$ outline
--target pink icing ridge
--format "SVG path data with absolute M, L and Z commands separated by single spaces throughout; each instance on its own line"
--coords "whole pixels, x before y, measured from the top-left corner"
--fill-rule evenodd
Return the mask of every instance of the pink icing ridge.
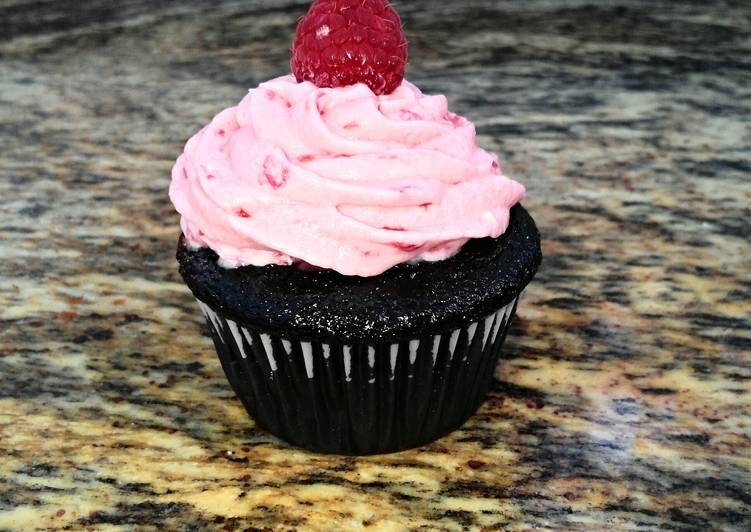
M 407 80 L 390 95 L 377 96 L 363 84 L 338 89 L 318 88 L 310 82 L 298 83 L 291 75 L 269 81 L 250 91 L 238 106 L 221 111 L 210 124 L 190 139 L 173 169 L 170 196 L 182 219 L 181 226 L 190 246 L 213 248 L 225 267 L 287 265 L 299 262 L 322 268 L 331 268 L 345 275 L 375 276 L 402 262 L 443 260 L 453 255 L 471 238 L 498 237 L 508 228 L 509 210 L 525 196 L 524 186 L 502 175 L 497 158 L 477 146 L 474 124 L 449 112 L 445 96 L 427 96 Z

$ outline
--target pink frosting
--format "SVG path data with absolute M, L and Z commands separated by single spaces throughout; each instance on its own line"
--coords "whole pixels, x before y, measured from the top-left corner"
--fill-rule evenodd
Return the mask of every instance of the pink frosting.
M 181 227 L 190 245 L 214 249 L 225 267 L 304 264 L 333 269 L 345 275 L 373 276 L 403 262 L 443 260 L 453 255 L 471 238 L 498 237 L 508 228 L 509 209 L 524 197 L 524 186 L 502 175 L 497 157 L 477 147 L 474 124 L 448 111 L 445 96 L 427 96 L 407 80 L 390 95 L 377 96 L 363 84 L 342 88 L 318 88 L 310 82 L 298 83 L 291 75 L 266 82 L 250 92 L 238 106 L 223 111 L 189 141 L 173 169 L 170 196 L 182 218 Z

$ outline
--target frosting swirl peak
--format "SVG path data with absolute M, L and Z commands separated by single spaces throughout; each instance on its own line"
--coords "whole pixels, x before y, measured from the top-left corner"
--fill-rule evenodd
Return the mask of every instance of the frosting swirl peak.
M 190 245 L 213 248 L 226 267 L 303 264 L 333 269 L 345 275 L 374 276 L 402 262 L 445 259 L 456 253 L 470 238 L 499 237 L 508 227 L 509 209 L 524 197 L 524 186 L 503 176 L 496 157 L 478 147 L 473 123 L 449 112 L 445 96 L 427 96 L 406 80 L 391 94 L 378 96 L 363 84 L 340 88 L 319 88 L 309 82 L 299 83 L 290 75 L 267 82 L 250 91 L 238 106 L 221 111 L 210 124 L 190 139 L 173 169 L 170 196 L 182 219 L 182 229 Z

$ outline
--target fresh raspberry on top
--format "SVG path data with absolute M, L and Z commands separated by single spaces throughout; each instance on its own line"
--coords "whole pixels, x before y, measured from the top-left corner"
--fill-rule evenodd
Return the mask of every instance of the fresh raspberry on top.
M 319 87 L 340 87 L 361 83 L 368 85 L 376 95 L 392 93 L 402 82 L 408 57 L 407 44 L 399 16 L 387 0 L 315 0 L 306 16 L 299 21 L 291 61 L 292 70 L 298 81 L 310 81 Z

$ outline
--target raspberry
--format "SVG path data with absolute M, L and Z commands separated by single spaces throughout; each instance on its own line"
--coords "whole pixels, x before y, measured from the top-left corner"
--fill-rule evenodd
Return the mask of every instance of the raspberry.
M 289 178 L 290 169 L 269 156 L 266 159 L 263 166 L 265 178 L 271 186 L 275 190 L 285 186 Z
M 319 87 L 340 87 L 361 83 L 367 84 L 376 95 L 392 93 L 402 82 L 408 57 L 406 38 L 402 30 L 400 17 L 387 0 L 315 0 L 306 16 L 299 21 L 292 54 L 291 67 L 298 82 L 310 81 Z

